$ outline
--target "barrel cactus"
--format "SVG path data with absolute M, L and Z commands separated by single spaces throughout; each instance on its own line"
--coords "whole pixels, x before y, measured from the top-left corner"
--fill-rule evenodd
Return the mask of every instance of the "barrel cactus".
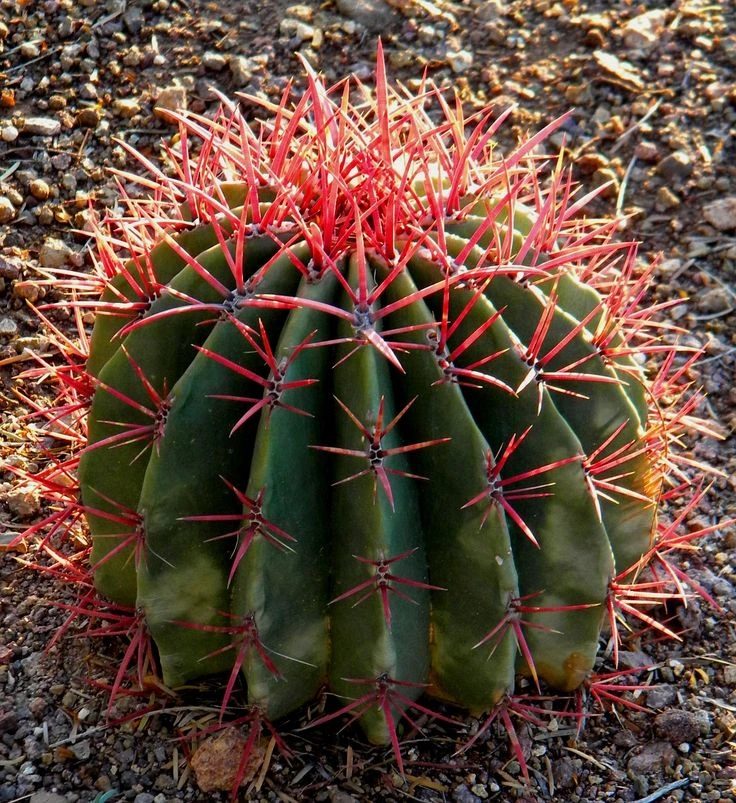
M 540 155 L 540 144 L 565 121 L 556 121 L 502 156 L 496 139 L 507 114 L 464 117 L 461 107 L 427 84 L 416 94 L 389 88 L 379 54 L 374 92 L 352 79 L 329 89 L 307 68 L 306 91 L 277 105 L 257 100 L 268 119 L 251 127 L 237 103 L 225 99 L 212 118 L 184 113 L 162 169 L 138 155 L 147 176 L 119 175 L 125 210 L 96 223 L 95 274 L 54 279 L 73 286 L 77 311 L 89 306 L 98 313 L 82 364 L 68 349 L 55 425 L 82 432 L 83 449 L 47 471 L 44 488 L 60 504 L 53 527 L 68 533 L 84 514 L 89 530 L 89 575 L 103 604 L 131 610 L 155 647 L 163 682 L 172 689 L 204 676 L 222 676 L 225 703 L 244 680 L 249 705 L 273 722 L 329 689 L 375 743 L 396 743 L 397 721 L 426 693 L 481 715 L 509 698 L 520 675 L 565 693 L 580 687 L 593 670 L 602 631 L 680 571 L 666 559 L 677 537 L 656 522 L 664 486 L 681 483 L 676 447 L 680 433 L 691 424 L 691 401 L 681 405 L 689 362 L 655 327 L 652 311 L 639 306 L 651 275 L 636 264 L 636 245 L 616 239 L 617 222 L 584 217 L 592 195 L 580 195 L 563 163 Z M 644 370 L 650 355 L 662 351 L 658 374 Z M 646 569 L 649 593 L 632 591 Z

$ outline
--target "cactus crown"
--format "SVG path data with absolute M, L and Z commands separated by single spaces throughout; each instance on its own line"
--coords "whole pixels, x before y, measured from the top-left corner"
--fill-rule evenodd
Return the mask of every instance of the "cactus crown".
M 151 636 L 166 684 L 175 686 L 206 674 L 225 673 L 224 709 L 243 676 L 253 710 L 272 721 L 314 697 L 325 686 L 340 697 L 373 742 L 392 742 L 401 763 L 396 727 L 425 691 L 491 717 L 511 699 L 518 674 L 568 692 L 589 681 L 605 620 L 617 634 L 617 618 L 659 598 L 666 578 L 683 579 L 667 555 L 681 543 L 674 529 L 656 524 L 663 488 L 683 481 L 676 448 L 680 433 L 692 425 L 696 394 L 685 398 L 691 359 L 661 340 L 653 311 L 639 307 L 652 272 L 637 271 L 635 244 L 615 240 L 617 222 L 581 217 L 592 196 L 579 196 L 563 163 L 540 155 L 539 145 L 565 121 L 557 120 L 501 157 L 494 137 L 511 112 L 470 117 L 427 82 L 415 93 L 389 89 L 379 51 L 374 94 L 354 79 L 327 89 L 307 66 L 307 89 L 292 103 L 289 89 L 278 105 L 257 101 L 269 119 L 251 128 L 237 104 L 224 98 L 213 118 L 185 114 L 163 170 L 137 154 L 148 175 L 119 174 L 127 211 L 96 224 L 95 273 L 54 280 L 74 291 L 77 314 L 89 303 L 98 313 L 91 339 L 77 346 L 58 339 L 68 365 L 55 369 L 60 397 L 46 417 L 57 434 L 84 448 L 34 478 L 57 505 L 44 548 L 70 535 L 83 512 L 91 533 L 90 569 L 74 563 L 83 594 L 78 610 L 93 618 L 111 603 L 134 623 L 142 656 Z M 647 377 L 641 363 L 662 350 L 661 369 Z M 651 578 L 641 591 L 633 585 L 648 565 Z

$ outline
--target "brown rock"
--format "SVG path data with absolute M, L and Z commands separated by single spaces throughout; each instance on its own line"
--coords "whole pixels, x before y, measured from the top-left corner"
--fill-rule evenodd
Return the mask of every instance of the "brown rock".
M 701 737 L 701 717 L 692 712 L 678 709 L 668 709 L 657 715 L 654 721 L 654 727 L 657 735 L 676 745 L 693 741 Z
M 161 119 L 167 120 L 171 119 L 170 111 L 184 111 L 187 107 L 187 96 L 186 89 L 182 86 L 170 86 L 160 90 L 156 102 L 154 110 L 154 114 Z
M 655 208 L 659 211 L 666 211 L 678 207 L 681 203 L 680 199 L 667 185 L 659 188 L 656 195 Z
M 591 175 L 600 169 L 606 168 L 608 164 L 607 158 L 599 152 L 582 153 L 575 163 L 583 175 Z
M 17 279 L 20 274 L 20 263 L 14 259 L 0 256 L 0 278 L 11 280 Z
M 16 712 L 11 710 L 11 711 L 0 712 L 0 733 L 12 732 L 17 728 L 18 722 L 18 717 Z
M 76 120 L 77 125 L 87 128 L 95 128 L 100 120 L 99 112 L 93 108 L 82 108 L 77 115 Z
M 14 285 L 13 290 L 13 295 L 18 298 L 29 301 L 32 305 L 36 303 L 40 295 L 40 287 L 36 284 L 32 282 L 19 282 Z
M 48 200 L 50 193 L 50 188 L 47 182 L 42 179 L 35 179 L 30 182 L 29 189 L 32 196 L 39 200 Z
M 49 109 L 57 111 L 63 109 L 67 106 L 67 100 L 65 96 L 58 94 L 54 94 L 49 97 L 48 101 Z
M 15 216 L 16 212 L 15 208 L 11 201 L 5 196 L 0 196 L 0 225 L 9 222 Z
M 203 792 L 230 791 L 234 785 L 241 756 L 247 744 L 247 738 L 238 728 L 229 727 L 206 739 L 193 754 L 190 763 L 196 777 L 197 784 Z M 254 747 L 239 785 L 244 785 L 252 780 L 261 764 L 265 753 L 265 744 L 259 741 Z
M 631 756 L 628 762 L 627 769 L 635 775 L 639 775 L 649 773 L 659 772 L 668 767 L 673 766 L 677 756 L 675 751 L 669 742 L 665 741 L 654 741 L 647 744 L 637 753 Z
M 647 162 L 652 162 L 657 161 L 659 155 L 659 151 L 656 144 L 645 140 L 643 140 L 637 144 L 634 152 L 637 158 Z
M 619 181 L 616 173 L 612 168 L 602 167 L 595 170 L 592 177 L 592 180 L 595 186 L 599 187 L 607 185 L 602 192 L 602 197 L 615 198 L 619 189 Z

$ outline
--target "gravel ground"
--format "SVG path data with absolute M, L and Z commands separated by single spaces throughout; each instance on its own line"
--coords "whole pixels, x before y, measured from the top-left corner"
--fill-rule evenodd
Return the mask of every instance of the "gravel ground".
M 627 215 L 621 237 L 643 240 L 642 260 L 662 254 L 651 298 L 670 304 L 662 319 L 683 326 L 685 343 L 705 346 L 706 354 L 692 379 L 709 393 L 701 414 L 724 440 L 696 435 L 688 445 L 693 458 L 721 472 L 688 527 L 695 530 L 736 514 L 736 10 L 732 4 L 696 0 L 673 2 L 446 0 L 334 0 L 303 2 L 209 0 L 0 0 L 0 306 L 1 458 L 28 472 L 38 468 L 39 448 L 24 416 L 44 393 L 43 385 L 17 377 L 49 343 L 28 305 L 54 296 L 44 283 L 44 268 L 82 267 L 88 259 L 83 229 L 90 204 L 98 210 L 115 202 L 115 185 L 106 167 L 132 167 L 117 137 L 156 159 L 174 130 L 154 106 L 205 111 L 214 105 L 210 87 L 278 98 L 287 81 L 302 74 L 297 51 L 331 80 L 353 71 L 370 84 L 376 34 L 383 38 L 392 75 L 410 85 L 425 69 L 439 85 L 455 86 L 468 109 L 517 104 L 507 136 L 537 128 L 571 107 L 576 111 L 552 147 L 565 147 L 576 166 L 576 178 L 589 187 L 610 182 L 595 211 Z M 682 633 L 682 641 L 667 641 L 634 631 L 625 638 L 624 667 L 656 666 L 633 677 L 652 686 L 628 695 L 647 711 L 624 708 L 588 720 L 580 737 L 574 721 L 559 715 L 518 733 L 532 779 L 526 786 L 505 740 L 492 734 L 458 757 L 452 754 L 478 723 L 466 719 L 460 732 L 433 723 L 406 744 L 406 778 L 396 775 L 388 751 L 366 747 L 355 731 L 298 732 L 299 716 L 281 728 L 292 755 L 282 758 L 265 739 L 266 760 L 251 780 L 247 799 L 354 801 L 640 801 L 729 801 L 736 795 L 736 532 L 731 524 L 703 537 L 699 550 L 683 554 L 681 566 L 721 605 L 721 612 L 700 601 L 658 613 Z M 71 593 L 54 579 L 19 567 L 34 556 L 6 544 L 42 514 L 37 498 L 5 471 L 0 474 L 0 548 L 5 544 L 0 591 L 0 801 L 47 803 L 132 800 L 141 803 L 227 799 L 226 793 L 203 793 L 185 759 L 198 743 L 179 738 L 216 721 L 206 696 L 157 697 L 153 689 L 108 705 L 102 684 L 111 682 L 123 640 L 101 646 L 74 631 L 45 654 L 44 647 L 64 623 Z M 243 734 L 231 729 L 204 755 L 230 764 Z M 62 330 L 70 321 L 68 309 L 52 314 Z M 611 668 L 605 644 L 601 672 Z

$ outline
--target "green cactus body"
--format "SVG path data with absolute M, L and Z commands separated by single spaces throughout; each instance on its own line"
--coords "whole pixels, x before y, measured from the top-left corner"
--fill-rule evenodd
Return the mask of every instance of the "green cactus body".
M 134 606 L 136 597 L 136 551 L 138 522 L 132 514 L 136 511 L 151 445 L 144 435 L 147 428 L 154 430 L 169 391 L 194 356 L 194 345 L 205 339 L 213 313 L 193 308 L 167 318 L 157 318 L 126 336 L 122 344 L 106 362 L 99 375 L 99 385 L 90 410 L 87 447 L 80 460 L 79 475 L 88 519 L 94 538 L 91 560 L 95 570 L 95 583 L 100 592 L 123 605 Z M 186 266 L 171 280 L 169 291 L 151 305 L 150 317 L 187 306 L 171 291 L 206 302 L 221 300 L 216 289 L 194 268 Z M 219 282 L 233 283 L 228 260 L 220 247 L 214 247 L 198 256 L 200 269 Z M 276 249 L 270 241 L 254 242 L 257 252 L 270 256 Z
M 556 172 L 545 189 L 528 154 L 540 136 L 498 161 L 484 122 L 465 139 L 463 116 L 441 103 L 445 125 L 431 124 L 421 101 L 388 91 L 379 61 L 378 100 L 364 109 L 334 98 L 312 74 L 298 106 L 256 135 L 232 107 L 228 125 L 183 117 L 181 125 L 219 151 L 222 186 L 202 185 L 175 214 L 181 225 L 143 257 L 121 262 L 101 305 L 126 314 L 98 316 L 88 371 L 97 381 L 78 477 L 92 538 L 91 566 L 96 586 L 106 598 L 141 610 L 158 651 L 164 682 L 173 687 L 220 672 L 226 701 L 244 687 L 249 705 L 274 721 L 326 690 L 360 721 L 370 741 L 397 745 L 397 724 L 425 691 L 481 715 L 513 695 L 517 673 L 566 692 L 579 687 L 592 671 L 616 582 L 652 548 L 663 467 L 649 423 L 653 394 L 634 356 L 620 300 L 610 301 L 606 286 L 633 286 L 632 248 L 606 240 L 612 228 L 566 220 L 567 191 Z M 143 273 L 159 284 L 154 298 L 143 292 Z
M 630 397 L 621 377 L 604 362 L 590 341 L 590 330 L 568 312 L 561 302 L 554 309 L 540 342 L 540 354 L 559 348 L 547 365 L 541 368 L 535 383 L 543 380 L 545 372 L 553 374 L 547 384 L 558 389 L 554 394 L 554 403 L 580 441 L 584 454 L 591 455 L 600 447 L 607 444 L 598 457 L 602 459 L 623 447 L 617 483 L 621 491 L 600 501 L 601 516 L 605 524 L 619 571 L 631 566 L 651 545 L 654 533 L 655 504 L 650 497 L 650 478 L 649 459 L 643 441 L 644 432 L 635 403 Z M 524 287 L 505 275 L 496 275 L 488 284 L 485 293 L 497 309 L 504 309 L 504 321 L 522 342 L 531 344 L 549 305 L 549 298 L 534 286 Z M 448 250 L 453 255 L 462 252 L 464 241 L 448 239 Z M 475 267 L 474 259 L 483 256 L 479 249 L 474 249 L 467 261 L 468 267 Z M 568 365 L 576 366 L 567 379 L 563 372 Z M 581 369 L 585 379 L 575 378 Z M 582 320 L 593 315 L 591 310 Z M 600 381 L 589 379 L 598 376 Z
M 232 320 L 227 317 L 219 321 L 169 393 L 164 436 L 153 448 L 143 479 L 138 508 L 144 524 L 146 557 L 138 566 L 137 605 L 144 609 L 151 633 L 159 648 L 162 669 L 171 685 L 180 685 L 190 679 L 230 666 L 232 657 L 218 651 L 230 641 L 227 632 L 199 630 L 194 626 L 226 627 L 228 623 L 222 613 L 229 610 L 229 573 L 227 533 L 239 529 L 231 521 L 202 519 L 214 511 L 220 516 L 237 514 L 241 506 L 231 487 L 243 487 L 248 479 L 248 462 L 242 457 L 253 452 L 255 421 L 232 432 L 242 414 L 242 402 L 216 398 L 226 387 L 231 396 L 260 396 L 264 390 L 251 376 L 264 373 L 263 358 L 244 337 L 243 330 L 256 332 L 260 323 L 276 328 L 284 317 L 280 310 L 267 310 L 246 306 Z M 264 292 L 295 293 L 299 277 L 287 254 L 277 260 L 260 285 Z M 172 482 L 181 465 L 193 465 L 179 482 Z M 224 360 L 238 364 L 244 373 L 235 373 Z
M 401 404 L 411 404 L 404 423 L 412 441 L 425 442 L 443 438 L 450 439 L 436 448 L 416 451 L 414 460 L 420 474 L 428 479 L 419 485 L 422 519 L 433 583 L 439 587 L 432 593 L 432 685 L 435 694 L 457 702 L 477 713 L 487 710 L 513 689 L 516 644 L 512 632 L 502 633 L 497 642 L 484 649 L 479 645 L 489 631 L 505 616 L 513 599 L 520 594 L 506 518 L 498 505 L 490 498 L 486 504 L 467 506 L 468 501 L 487 488 L 486 459 L 490 448 L 466 404 L 458 384 L 447 380 L 433 352 L 417 348 L 408 351 L 403 359 L 408 381 L 396 383 L 402 392 Z M 387 325 L 416 329 L 408 341 L 417 346 L 426 345 L 428 332 L 433 332 L 437 321 L 421 299 L 397 313 Z M 408 273 L 395 280 L 388 302 L 413 295 L 417 289 Z M 493 647 L 493 661 L 487 658 Z
M 309 447 L 324 440 L 326 433 L 325 418 L 332 399 L 314 389 L 312 383 L 329 384 L 330 349 L 306 347 L 330 339 L 334 322 L 323 312 L 307 307 L 293 310 L 278 341 L 277 359 L 290 361 L 284 376 L 284 403 L 294 407 L 294 411 L 276 405 L 260 417 L 247 488 L 248 499 L 260 499 L 259 516 L 273 529 L 258 533 L 236 568 L 233 591 L 233 612 L 243 619 L 251 615 L 274 666 L 270 668 L 252 647 L 243 665 L 250 703 L 259 707 L 273 720 L 314 698 L 326 681 L 330 646 L 328 629 L 329 573 L 324 569 L 331 559 L 330 524 L 331 509 L 323 504 L 330 491 L 329 467 L 325 454 Z M 332 274 L 325 274 L 318 280 L 302 279 L 301 297 L 327 304 L 334 301 L 340 285 Z M 305 459 L 296 462 L 284 458 L 296 448 Z
M 532 595 L 529 604 L 542 610 L 529 616 L 540 628 L 528 631 L 529 644 L 534 646 L 536 671 L 551 684 L 562 689 L 574 688 L 592 667 L 595 657 L 608 581 L 613 575 L 611 548 L 590 496 L 581 492 L 584 480 L 581 464 L 576 458 L 584 454 L 579 441 L 544 387 L 539 405 L 538 388 L 529 385 L 515 398 L 506 390 L 490 385 L 466 390 L 466 398 L 477 423 L 495 449 L 529 431 L 507 460 L 508 476 L 512 477 L 547 466 L 555 467 L 538 475 L 538 480 L 521 484 L 543 486 L 536 493 L 551 495 L 519 500 L 513 504 L 520 518 L 531 531 L 540 546 L 536 546 L 512 519 L 510 523 L 521 596 Z M 500 317 L 461 355 L 469 366 L 490 354 L 500 354 L 485 368 L 511 388 L 518 387 L 529 371 L 513 347 L 512 333 Z M 454 337 L 458 343 L 469 337 L 497 312 L 489 301 L 479 290 L 456 290 L 452 295 L 450 312 L 455 319 L 472 306 Z M 436 265 L 415 258 L 413 267 L 422 284 L 430 285 L 441 275 Z M 543 610 L 590 603 L 591 608 L 572 611 Z M 586 563 L 575 562 L 581 543 L 585 543 Z
M 427 678 L 429 645 L 429 592 L 425 589 L 410 589 L 410 601 L 389 591 L 388 606 L 384 605 L 378 588 L 373 589 L 379 563 L 410 552 L 396 564 L 396 573 L 411 581 L 426 584 L 427 574 L 416 481 L 402 473 L 410 471 L 408 461 L 399 456 L 392 459 L 376 457 L 401 475 L 390 477 L 391 500 L 373 472 L 366 469 L 366 457 L 338 454 L 333 475 L 338 483 L 333 492 L 333 564 L 335 601 L 331 607 L 331 636 L 332 646 L 330 686 L 339 696 L 348 700 L 356 695 L 355 681 L 364 681 L 384 676 L 410 683 L 423 684 Z M 335 368 L 335 397 L 371 430 L 388 424 L 397 413 L 388 364 L 371 349 L 363 347 L 348 357 L 351 345 L 340 349 L 339 358 L 346 360 Z M 347 414 L 336 411 L 336 447 L 366 455 L 366 439 Z M 387 743 L 390 732 L 384 711 L 372 707 L 364 714 L 362 722 L 367 735 L 374 742 Z M 394 429 L 388 437 L 381 438 L 381 448 L 388 450 L 400 446 L 399 435 Z M 372 583 L 364 592 L 337 599 L 366 582 Z M 422 690 L 420 685 L 409 691 L 416 697 Z M 361 470 L 364 475 L 344 481 Z M 342 326 L 342 335 L 349 334 Z

